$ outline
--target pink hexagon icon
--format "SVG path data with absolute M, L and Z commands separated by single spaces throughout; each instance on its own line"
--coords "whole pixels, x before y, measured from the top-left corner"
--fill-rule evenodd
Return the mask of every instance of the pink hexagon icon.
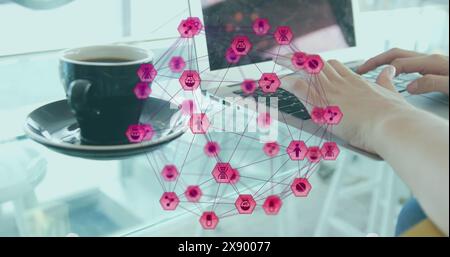
M 308 151 L 308 147 L 306 145 L 304 141 L 299 141 L 293 140 L 295 141 L 292 141 L 286 150 L 287 153 L 292 160 L 297 161 L 304 160 L 306 156 Z
M 146 133 L 142 126 L 138 124 L 134 125 L 130 125 L 127 130 L 126 133 L 127 138 L 130 143 L 139 143 L 143 142 L 146 135 Z
M 152 91 L 148 83 L 142 82 L 138 83 L 137 84 L 133 90 L 134 93 L 138 99 L 142 100 L 147 99 L 150 95 Z
M 193 100 L 189 99 L 185 99 L 180 105 L 179 108 L 184 116 L 185 115 L 186 115 L 190 116 L 196 112 L 196 106 Z
M 231 47 L 234 52 L 239 56 L 244 56 L 248 54 L 251 50 L 252 49 L 252 45 L 248 37 L 246 36 L 236 36 L 233 40 L 231 44 Z
M 314 107 L 311 112 L 311 118 L 314 123 L 318 125 L 322 125 L 326 123 L 324 115 L 325 115 L 325 111 L 323 108 L 319 107 Z
M 185 91 L 193 91 L 197 89 L 200 86 L 201 80 L 200 76 L 198 72 L 193 70 L 187 70 L 183 72 L 179 80 L 180 83 L 182 87 Z
M 179 175 L 179 173 L 177 167 L 174 165 L 167 165 L 162 169 L 161 174 L 161 175 L 165 181 L 171 182 L 176 181 Z
M 326 107 L 324 111 L 324 118 L 327 124 L 332 125 L 338 125 L 341 121 L 343 117 L 343 114 L 338 106 L 328 106 L 330 107 Z
M 150 141 L 153 137 L 155 133 L 153 128 L 152 125 L 148 124 L 138 124 L 134 125 L 130 125 L 127 130 L 126 133 L 127 138 L 130 143 L 140 143 L 144 141 Z
M 236 201 L 235 200 L 235 205 L 240 215 L 241 214 L 252 214 L 256 206 L 256 202 L 252 196 L 253 195 L 239 195 Z
M 319 55 L 309 55 L 304 66 L 304 69 L 310 74 L 319 74 L 322 70 L 324 66 L 324 63 L 322 59 Z
M 323 144 L 321 149 L 321 153 L 323 160 L 329 161 L 333 161 L 337 159 L 340 153 L 340 150 L 336 142 L 327 142 Z
M 204 151 L 207 156 L 210 157 L 217 157 L 219 154 L 221 149 L 219 144 L 216 142 L 207 142 L 204 147 Z
M 301 70 L 305 68 L 305 65 L 308 58 L 308 56 L 306 53 L 302 52 L 296 52 L 292 57 L 291 61 L 295 69 L 296 68 L 297 70 Z
M 155 134 L 155 132 L 153 126 L 150 124 L 141 124 L 141 128 L 144 132 L 144 136 L 143 141 L 150 141 L 153 137 Z
M 235 64 L 239 63 L 240 59 L 240 56 L 236 54 L 234 50 L 230 47 L 231 48 L 228 48 L 225 54 L 225 58 L 228 63 L 231 64 Z
M 192 38 L 195 36 L 199 35 L 202 29 L 203 29 L 203 25 L 201 21 L 198 17 L 189 17 L 188 19 L 182 20 L 178 27 L 178 33 L 179 31 L 181 37 L 184 38 Z
M 180 201 L 179 200 L 178 196 L 173 192 L 165 192 L 160 199 L 160 203 L 163 209 L 167 211 L 172 211 L 176 209 Z
M 264 93 L 275 93 L 281 85 L 281 81 L 280 81 L 278 76 L 274 73 L 264 73 L 258 83 Z
M 304 197 L 308 196 L 309 192 L 311 191 L 312 187 L 307 178 L 298 178 L 294 180 L 291 186 L 291 189 L 293 193 L 296 197 Z
M 268 19 L 261 18 L 257 18 L 253 23 L 253 27 L 252 25 L 253 30 L 256 35 L 261 36 L 265 35 L 270 31 L 271 27 L 270 23 L 269 23 Z
M 231 180 L 233 176 L 236 176 L 235 170 L 233 169 L 229 163 L 217 163 L 214 168 L 212 172 L 212 174 L 217 183 L 227 183 L 227 184 L 231 183 Z
M 255 81 L 253 80 L 243 80 L 245 81 L 241 84 L 241 88 L 244 93 L 248 95 L 252 94 L 256 91 L 257 87 L 257 85 Z
M 204 113 L 200 113 L 202 114 L 193 114 L 190 119 L 189 122 L 189 126 L 193 134 L 206 134 L 210 126 L 210 123 L 208 118 L 206 114 Z
M 310 163 L 316 163 L 320 162 L 321 158 L 321 152 L 320 147 L 314 146 L 308 148 L 307 154 L 306 156 Z
M 257 118 L 257 123 L 260 128 L 269 128 L 272 123 L 272 119 L 270 113 L 260 113 Z
M 191 202 L 198 202 L 202 196 L 202 191 L 199 186 L 190 186 L 186 189 L 185 194 L 185 196 L 188 201 Z
M 276 142 L 269 142 L 264 144 L 263 150 L 266 155 L 270 157 L 274 157 L 278 155 L 280 151 L 280 145 Z
M 294 36 L 292 31 L 290 27 L 286 26 L 281 26 L 277 28 L 275 32 L 274 37 L 278 44 L 283 45 L 289 45 L 292 41 Z
M 233 185 L 238 183 L 240 179 L 240 174 L 238 170 L 236 169 L 232 169 L 232 170 L 229 182 L 231 183 L 229 184 L 233 184 Z
M 215 212 L 204 212 L 200 218 L 200 223 L 205 230 L 214 230 L 217 226 L 219 222 L 219 219 Z
M 148 83 L 152 83 L 156 77 L 157 75 L 157 71 L 154 66 L 153 64 L 142 64 L 139 69 L 138 68 L 137 74 L 141 81 L 142 82 Z
M 267 197 L 263 205 L 263 208 L 266 214 L 269 215 L 277 215 L 279 212 L 282 206 L 282 201 L 279 196 L 274 195 L 270 195 L 272 196 Z
M 175 56 L 174 58 L 173 56 L 169 62 L 169 67 L 172 72 L 176 73 L 180 73 L 185 69 L 186 65 L 186 63 L 183 57 L 179 56 Z

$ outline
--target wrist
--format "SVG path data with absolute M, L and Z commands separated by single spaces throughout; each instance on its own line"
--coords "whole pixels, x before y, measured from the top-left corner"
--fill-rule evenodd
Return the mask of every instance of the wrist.
M 383 158 L 385 154 L 392 142 L 410 129 L 412 125 L 419 123 L 418 118 L 421 111 L 406 103 L 404 104 L 393 104 L 384 108 L 383 109 L 383 113 L 378 120 L 371 124 L 369 138 L 368 136 L 369 144 L 374 151 Z

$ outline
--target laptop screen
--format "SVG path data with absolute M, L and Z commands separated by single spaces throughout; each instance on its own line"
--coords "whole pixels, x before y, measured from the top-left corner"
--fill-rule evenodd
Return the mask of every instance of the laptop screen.
M 202 6 L 210 66 L 210 70 L 214 70 L 243 65 L 268 61 L 277 55 L 281 55 L 298 50 L 308 53 L 319 53 L 352 47 L 356 47 L 352 0 L 242 0 L 202 0 Z M 247 35 L 253 46 L 252 51 L 246 56 L 242 57 L 238 64 L 230 65 L 224 57 L 233 39 L 237 35 Z M 280 47 L 274 39 L 275 30 L 279 26 L 290 26 L 294 36 L 290 46 Z M 268 19 L 271 28 L 266 35 L 257 36 L 252 27 L 254 21 L 259 18 Z

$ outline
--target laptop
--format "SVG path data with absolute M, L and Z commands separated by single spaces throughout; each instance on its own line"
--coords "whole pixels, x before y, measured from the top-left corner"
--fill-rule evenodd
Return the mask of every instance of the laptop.
M 358 43 L 359 29 L 358 24 L 359 8 L 357 0 L 282 0 L 189 0 L 190 15 L 202 19 L 205 26 L 205 33 L 197 36 L 194 40 L 198 68 L 202 74 L 201 92 L 212 100 L 228 106 L 236 103 L 225 99 L 249 99 L 267 98 L 265 102 L 270 113 L 277 112 L 279 121 L 314 135 L 322 135 L 326 131 L 313 122 L 303 103 L 292 94 L 280 88 L 276 93 L 267 94 L 258 89 L 249 97 L 241 88 L 241 83 L 231 80 L 244 79 L 258 81 L 261 77 L 261 72 L 272 71 L 280 77 L 292 74 L 292 70 L 276 65 L 272 60 L 273 56 L 291 53 L 296 49 L 307 53 L 320 54 L 323 59 L 337 59 L 347 64 L 349 68 L 354 69 L 361 63 L 360 58 L 363 49 Z M 268 20 L 273 31 L 280 26 L 289 26 L 294 35 L 291 47 L 279 47 L 271 34 L 264 36 L 257 36 L 252 29 L 252 22 L 257 18 L 264 18 Z M 230 64 L 225 58 L 225 53 L 236 35 L 247 35 L 253 45 L 251 54 L 242 57 L 238 63 Z M 408 84 L 420 76 L 416 74 L 408 74 L 396 77 L 395 82 L 398 92 L 405 92 Z M 335 137 L 335 141 L 341 146 L 376 160 L 380 160 L 379 156 L 363 151 L 352 146 L 347 142 Z M 381 70 L 379 69 L 364 75 L 368 80 L 374 82 Z M 272 106 L 270 98 L 278 98 L 277 106 Z

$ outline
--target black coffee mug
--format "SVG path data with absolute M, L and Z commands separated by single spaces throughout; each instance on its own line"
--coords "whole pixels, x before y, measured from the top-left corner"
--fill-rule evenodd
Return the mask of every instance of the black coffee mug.
M 130 46 L 106 45 L 104 46 L 95 46 L 72 49 L 64 51 L 60 57 L 60 76 L 67 96 L 68 102 L 79 124 L 82 143 L 96 145 L 110 145 L 127 144 L 126 130 L 130 125 L 138 124 L 145 100 L 138 99 L 134 93 L 134 89 L 140 81 L 137 72 L 142 64 L 153 62 L 151 53 L 143 49 Z

